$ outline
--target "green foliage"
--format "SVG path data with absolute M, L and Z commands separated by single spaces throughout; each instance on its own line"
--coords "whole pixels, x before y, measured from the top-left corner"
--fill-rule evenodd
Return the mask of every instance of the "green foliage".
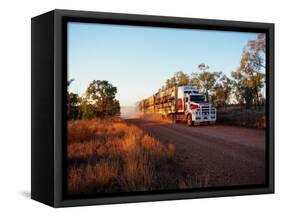
M 86 91 L 86 96 L 82 98 L 79 97 L 78 94 L 68 93 L 68 101 L 67 105 L 68 111 L 67 110 L 68 119 L 85 119 L 83 120 L 91 119 L 97 117 L 106 117 L 111 116 L 120 115 L 120 106 L 119 102 L 115 97 L 117 92 L 117 88 L 115 87 L 107 81 L 103 80 L 93 80 L 89 85 Z M 73 79 L 68 82 L 69 86 L 73 81 Z
M 96 110 L 95 106 L 93 104 L 87 103 L 89 102 L 85 99 L 84 98 L 80 106 L 81 115 L 81 119 L 86 120 L 88 120 L 98 116 Z
M 181 86 L 183 85 L 187 85 L 189 84 L 189 80 L 190 80 L 188 75 L 184 73 L 181 71 L 178 72 L 174 74 L 176 75 L 174 75 L 177 83 L 177 85 Z
M 262 101 L 261 91 L 265 84 L 264 63 L 265 41 L 265 34 L 258 34 L 257 40 L 253 40 L 248 42 L 243 51 L 242 56 L 240 62 L 240 67 L 234 72 L 232 72 L 232 76 L 234 80 L 234 85 L 237 98 L 240 103 L 244 103 L 248 106 L 252 104 L 260 105 Z
M 80 113 L 79 104 L 81 99 L 80 98 L 78 95 L 78 94 L 73 93 L 69 93 L 67 97 L 68 99 L 67 107 L 67 111 L 68 119 L 74 120 L 79 119 L 80 119 Z
M 224 106 L 229 102 L 232 91 L 232 88 L 233 84 L 232 80 L 225 75 L 223 75 L 219 80 L 216 85 L 215 85 L 213 90 L 214 94 L 212 97 L 212 101 L 215 106 Z
M 198 67 L 200 71 L 199 73 L 193 73 L 193 77 L 192 82 L 200 90 L 206 94 L 206 97 L 209 101 L 211 97 L 209 97 L 210 93 L 214 91 L 214 88 L 217 80 L 221 75 L 223 73 L 219 72 L 210 72 L 209 70 L 209 66 L 208 66 L 203 63 L 202 63 L 198 65 Z
M 103 80 L 93 80 L 89 85 L 86 91 L 86 95 L 88 100 L 95 105 L 95 111 L 98 117 L 103 117 L 116 115 L 120 113 L 120 108 L 119 101 L 115 99 L 115 96 L 117 92 L 117 88 L 115 87 L 107 81 Z
M 190 81 L 190 80 L 189 76 L 181 71 L 177 72 L 172 76 L 174 77 L 172 77 L 166 81 L 166 85 L 162 88 L 170 88 L 176 86 L 188 85 Z

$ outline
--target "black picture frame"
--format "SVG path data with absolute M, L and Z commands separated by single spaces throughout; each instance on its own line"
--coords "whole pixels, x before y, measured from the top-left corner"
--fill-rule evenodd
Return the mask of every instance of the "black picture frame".
M 245 195 L 274 193 L 274 23 L 264 23 L 200 19 L 172 17 L 139 15 L 82 11 L 60 10 L 54 10 L 33 18 L 31 24 L 31 57 L 32 61 L 31 66 L 32 117 L 31 170 L 31 198 L 54 207 L 106 204 L 183 199 Z M 66 197 L 65 192 L 65 161 L 66 147 L 65 143 L 66 133 L 66 114 L 65 110 L 66 104 L 67 76 L 67 64 L 66 23 L 70 21 L 144 26 L 198 29 L 232 31 L 261 32 L 266 34 L 266 80 L 267 90 L 266 94 L 267 100 L 266 110 L 267 118 L 267 158 L 267 184 L 260 186 L 248 186 L 221 188 L 214 188 L 205 190 L 173 191 L 147 193 L 139 193 L 113 194 L 109 196 L 87 197 Z

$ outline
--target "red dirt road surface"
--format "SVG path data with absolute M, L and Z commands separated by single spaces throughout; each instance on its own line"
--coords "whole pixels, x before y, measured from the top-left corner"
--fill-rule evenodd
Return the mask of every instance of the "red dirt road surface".
M 222 125 L 204 126 L 199 126 L 189 127 L 184 124 L 179 124 L 163 123 L 139 119 L 127 119 L 127 123 L 136 125 L 155 137 L 165 144 L 174 144 L 176 150 L 175 155 L 175 159 L 181 171 L 182 177 L 184 177 L 183 187 L 191 188 L 198 187 L 214 187 L 244 185 L 259 184 L 264 184 L 266 180 L 266 156 L 265 158 L 266 136 L 264 130 Z

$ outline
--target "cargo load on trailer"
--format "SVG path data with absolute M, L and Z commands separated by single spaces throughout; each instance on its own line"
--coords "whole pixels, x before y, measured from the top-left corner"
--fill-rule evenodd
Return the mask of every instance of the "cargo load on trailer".
M 189 125 L 204 123 L 214 124 L 216 121 L 216 108 L 211 105 L 207 100 L 205 94 L 199 92 L 196 87 L 188 85 L 184 86 L 176 86 L 169 88 L 160 90 L 153 95 L 139 102 L 139 108 L 140 112 L 144 115 L 148 114 L 157 113 L 170 118 L 175 122 L 185 122 Z

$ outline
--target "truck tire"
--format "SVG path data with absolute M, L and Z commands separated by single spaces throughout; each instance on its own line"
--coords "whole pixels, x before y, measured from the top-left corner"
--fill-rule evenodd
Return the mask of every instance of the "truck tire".
M 191 114 L 187 115 L 187 125 L 189 126 L 193 126 L 192 116 L 190 115 Z

